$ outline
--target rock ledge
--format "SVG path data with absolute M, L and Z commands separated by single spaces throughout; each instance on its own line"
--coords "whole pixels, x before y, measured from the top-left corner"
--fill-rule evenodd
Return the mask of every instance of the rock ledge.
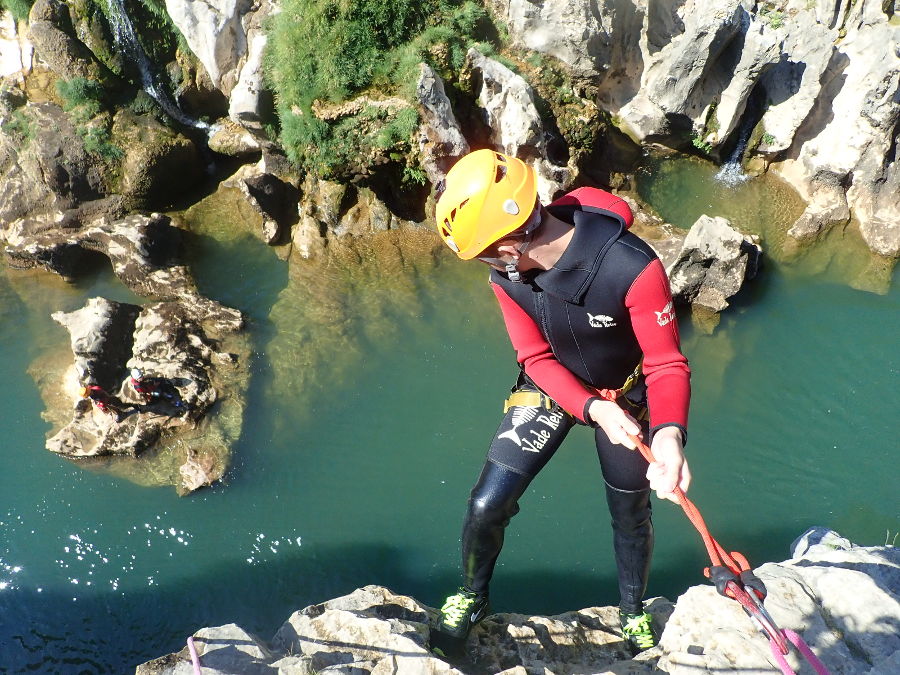
M 437 611 L 380 586 L 365 586 L 348 595 L 296 611 L 268 644 L 234 624 L 198 630 L 193 639 L 204 673 L 275 673 L 294 675 L 329 672 L 379 675 L 385 673 L 502 673 L 510 675 L 611 673 L 617 675 L 661 672 L 686 675 L 727 672 L 760 673 L 779 672 L 765 639 L 757 632 L 738 604 L 717 594 L 712 586 L 693 586 L 673 604 L 659 597 L 647 605 L 662 636 L 659 646 L 631 659 L 619 636 L 615 607 L 593 607 L 549 617 L 496 613 L 474 628 L 466 644 L 467 660 L 450 663 L 435 656 L 427 647 Z M 876 675 L 898 672 L 900 665 L 900 554 L 896 547 L 859 547 L 826 528 L 811 528 L 793 543 L 791 559 L 778 563 L 768 563 L 755 570 L 770 590 L 766 607 L 781 627 L 798 631 L 831 672 Z M 188 648 L 137 666 L 136 675 L 173 675 L 194 672 Z M 793 650 L 787 657 L 791 667 L 801 673 L 812 672 Z

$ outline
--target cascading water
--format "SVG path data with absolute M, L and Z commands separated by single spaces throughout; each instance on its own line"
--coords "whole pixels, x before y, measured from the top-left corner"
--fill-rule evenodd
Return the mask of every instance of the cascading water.
M 742 165 L 742 158 L 747 146 L 752 129 L 752 125 L 745 121 L 744 125 L 741 129 L 737 143 L 731 155 L 714 177 L 716 180 L 731 186 L 737 185 L 742 183 L 749 179 L 749 176 L 743 172 Z
M 141 75 L 142 87 L 160 106 L 166 114 L 175 120 L 187 126 L 210 132 L 211 126 L 204 122 L 191 118 L 182 111 L 159 81 L 145 52 L 138 39 L 124 6 L 122 0 L 108 0 L 110 21 L 113 32 L 115 44 L 136 64 Z

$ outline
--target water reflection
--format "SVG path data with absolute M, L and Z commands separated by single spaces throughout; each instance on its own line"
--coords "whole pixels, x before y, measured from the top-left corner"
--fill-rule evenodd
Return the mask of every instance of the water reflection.
M 802 276 L 814 275 L 863 290 L 884 293 L 889 289 L 894 262 L 872 253 L 860 235 L 858 225 L 852 221 L 846 226 L 833 228 L 812 245 L 799 247 L 786 233 L 803 212 L 805 203 L 790 185 L 775 175 L 765 174 L 734 184 L 727 184 L 717 180 L 717 166 L 698 157 L 651 157 L 637 175 L 637 193 L 665 220 L 687 230 L 702 214 L 726 217 L 740 231 L 761 236 L 764 256 L 787 266 L 784 273 Z

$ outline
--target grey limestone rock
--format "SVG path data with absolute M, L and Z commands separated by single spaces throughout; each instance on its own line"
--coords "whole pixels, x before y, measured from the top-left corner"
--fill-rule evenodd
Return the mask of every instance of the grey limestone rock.
M 544 203 L 548 203 L 568 178 L 568 168 L 552 164 L 547 158 L 546 132 L 534 102 L 534 91 L 524 79 L 499 62 L 484 55 L 474 48 L 470 48 L 466 57 L 466 67 L 472 74 L 477 83 L 478 103 L 483 112 L 487 126 L 491 129 L 491 140 L 496 149 L 524 160 L 535 168 L 538 179 L 538 194 Z
M 734 230 L 725 218 L 704 216 L 699 218 L 689 231 L 682 245 L 682 249 L 676 260 L 668 269 L 673 298 L 676 302 L 703 307 L 717 313 L 728 306 L 727 300 L 738 292 L 746 279 L 755 275 L 761 250 L 754 238 Z
M 423 63 L 420 67 L 420 74 L 417 86 L 417 95 L 423 122 L 419 130 L 418 144 L 422 164 L 431 183 L 436 184 L 443 178 L 456 159 L 468 153 L 470 148 L 455 117 L 441 80 L 431 67 Z
M 328 672 L 373 674 L 472 673 L 570 675 L 596 673 L 668 673 L 684 675 L 703 673 L 733 672 L 766 674 L 779 671 L 768 644 L 737 603 L 718 594 L 711 585 L 691 587 L 673 604 L 658 597 L 647 605 L 662 636 L 659 646 L 631 659 L 619 636 L 617 608 L 593 607 L 554 616 L 495 613 L 473 629 L 466 643 L 466 656 L 449 663 L 438 658 L 426 648 L 437 611 L 379 586 L 367 586 L 348 595 L 295 612 L 267 644 L 231 625 L 204 629 L 194 635 L 203 668 L 220 668 L 226 657 L 254 669 L 264 664 L 288 675 Z M 895 547 L 858 547 L 836 534 L 818 529 L 801 537 L 802 557 L 762 565 L 756 571 L 770 590 L 765 604 L 781 628 L 796 631 L 832 673 L 890 673 L 900 660 L 900 604 L 900 555 Z M 191 672 L 187 649 L 138 667 L 139 675 L 171 675 Z M 786 660 L 798 672 L 810 672 L 796 652 L 792 648 Z

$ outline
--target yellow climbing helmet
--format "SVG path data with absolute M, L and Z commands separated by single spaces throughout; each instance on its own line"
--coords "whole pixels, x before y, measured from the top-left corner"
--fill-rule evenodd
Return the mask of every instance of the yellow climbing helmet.
M 475 151 L 461 158 L 449 171 L 445 180 L 445 188 L 438 200 L 436 208 L 436 220 L 437 230 L 447 245 L 463 260 L 473 259 L 490 245 L 519 228 L 528 220 L 535 207 L 537 195 L 536 175 L 534 169 L 518 159 L 489 149 Z

